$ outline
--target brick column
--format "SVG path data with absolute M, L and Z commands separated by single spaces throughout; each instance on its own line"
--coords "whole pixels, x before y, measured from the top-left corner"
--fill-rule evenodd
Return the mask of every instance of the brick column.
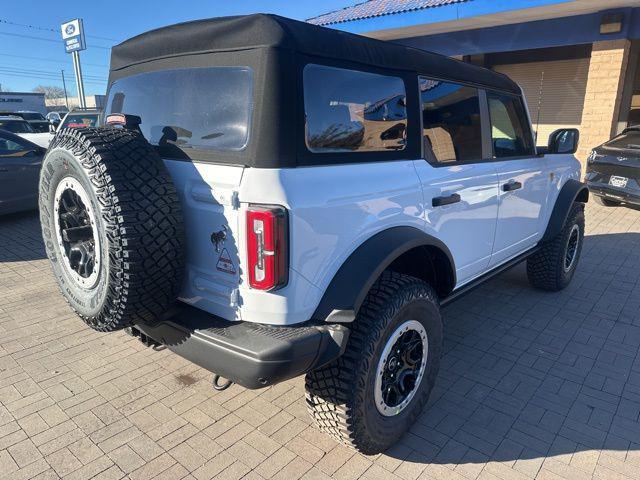
M 630 48 L 630 40 L 623 39 L 597 42 L 593 44 L 580 131 L 581 137 L 577 157 L 583 164 L 592 148 L 608 140 L 612 135 L 617 124 Z

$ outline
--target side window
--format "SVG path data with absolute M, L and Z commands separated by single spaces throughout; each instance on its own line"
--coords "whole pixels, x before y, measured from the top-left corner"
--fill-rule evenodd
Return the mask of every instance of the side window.
M 0 157 L 5 156 L 21 156 L 20 154 L 31 150 L 29 147 L 12 139 L 0 135 Z
M 402 78 L 308 63 L 303 70 L 305 116 L 306 120 L 305 137 L 307 148 L 313 152 L 364 152 L 397 150 L 404 150 L 406 143 L 407 117 L 405 84 Z
M 526 113 L 522 101 L 519 97 L 491 92 L 487 92 L 487 98 L 491 123 L 491 132 L 494 157 L 499 158 L 534 155 L 533 140 Z
M 477 88 L 419 77 L 423 126 L 423 139 L 426 153 L 436 158 L 428 159 L 440 164 L 445 164 L 478 160 L 482 159 L 482 134 L 480 114 L 480 105 Z

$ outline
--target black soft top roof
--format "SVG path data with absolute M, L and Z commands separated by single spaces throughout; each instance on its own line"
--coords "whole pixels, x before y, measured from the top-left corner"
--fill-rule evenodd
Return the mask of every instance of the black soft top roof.
M 114 47 L 112 51 L 111 72 L 149 61 L 184 55 L 269 48 L 285 49 L 307 55 L 354 62 L 377 67 L 425 73 L 445 79 L 467 82 L 520 94 L 517 84 L 504 75 L 441 55 L 389 42 L 374 39 L 269 14 L 255 14 L 253 15 L 214 18 L 183 23 L 157 29 L 134 37 Z

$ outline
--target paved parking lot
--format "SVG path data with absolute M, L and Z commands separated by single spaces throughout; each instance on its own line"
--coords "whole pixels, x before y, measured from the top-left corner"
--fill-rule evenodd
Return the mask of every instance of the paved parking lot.
M 39 478 L 89 479 L 274 478 L 415 479 L 640 478 L 640 210 L 607 209 L 590 204 L 587 209 L 587 236 L 581 264 L 572 285 L 560 294 L 539 293 L 528 286 L 522 266 L 508 272 L 445 310 L 445 352 L 441 373 L 428 408 L 405 439 L 386 454 L 367 458 L 333 442 L 311 426 L 305 410 L 302 377 L 258 392 L 235 386 L 219 394 L 210 388 L 211 375 L 167 351 L 154 352 L 122 333 L 100 334 L 89 329 L 69 311 L 54 285 L 44 254 L 35 213 L 0 219 L 0 476 L 1 480 Z

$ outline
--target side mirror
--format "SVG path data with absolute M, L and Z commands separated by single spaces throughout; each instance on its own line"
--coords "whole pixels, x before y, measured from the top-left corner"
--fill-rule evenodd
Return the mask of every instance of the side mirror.
M 549 137 L 547 154 L 573 154 L 577 151 L 579 140 L 579 133 L 578 129 L 572 128 L 567 129 L 559 129 L 554 131 Z

